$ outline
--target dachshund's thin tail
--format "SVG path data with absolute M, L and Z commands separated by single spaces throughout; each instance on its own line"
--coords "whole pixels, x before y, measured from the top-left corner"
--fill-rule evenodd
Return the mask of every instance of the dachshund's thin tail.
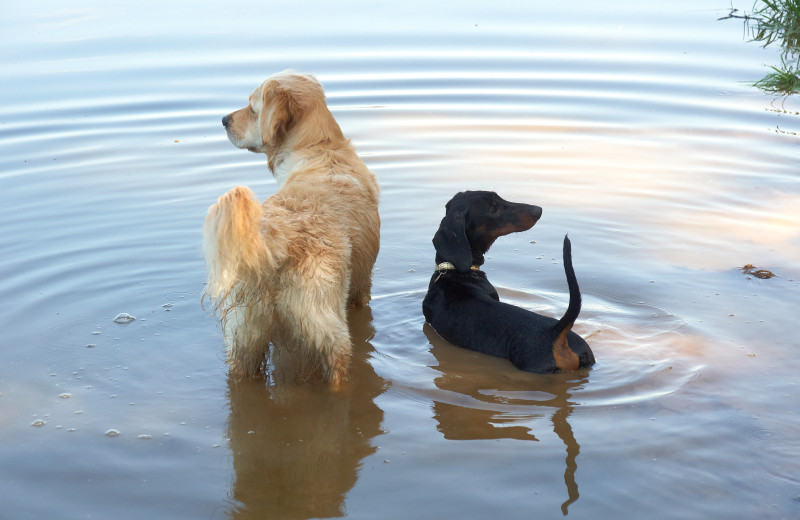
M 558 368 L 564 371 L 576 370 L 579 366 L 578 356 L 569 348 L 568 335 L 581 310 L 581 294 L 572 264 L 571 245 L 569 238 L 565 236 L 563 244 L 563 261 L 570 294 L 569 304 L 565 313 L 554 327 L 553 332 L 555 337 L 553 345 L 553 352 Z
M 565 236 L 563 244 L 563 261 L 570 295 L 568 308 L 563 316 L 557 323 L 556 330 L 559 334 L 563 328 L 571 328 L 578 317 L 581 309 L 581 294 L 572 264 L 571 243 L 567 235 Z

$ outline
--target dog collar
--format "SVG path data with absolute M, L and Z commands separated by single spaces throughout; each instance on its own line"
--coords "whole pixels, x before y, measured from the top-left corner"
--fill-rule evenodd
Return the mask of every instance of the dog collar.
M 445 271 L 452 270 L 456 269 L 452 263 L 448 262 L 442 262 L 436 266 L 435 271 L 439 273 L 437 277 L 433 282 L 437 282 L 441 277 Z M 480 267 L 476 265 L 471 265 L 470 270 L 476 271 L 480 271 Z
M 442 262 L 436 266 L 436 271 L 452 270 L 456 269 L 454 265 L 452 263 L 448 262 Z M 480 267 L 476 265 L 473 265 L 469 268 L 472 270 L 479 271 Z

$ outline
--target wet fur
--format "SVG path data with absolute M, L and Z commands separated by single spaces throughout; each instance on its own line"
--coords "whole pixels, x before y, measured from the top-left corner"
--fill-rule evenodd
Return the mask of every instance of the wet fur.
M 250 189 L 238 185 L 209 208 L 202 233 L 208 278 L 204 296 L 212 301 L 225 336 L 230 374 L 235 378 L 259 375 L 270 363 L 287 377 L 306 377 L 319 367 L 325 379 L 335 384 L 345 381 L 352 350 L 346 319 L 348 305 L 365 305 L 371 298 L 371 272 L 379 250 L 378 182 L 343 135 L 326 104 L 323 88 L 313 76 L 286 71 L 270 77 L 250 95 L 249 105 L 222 118 L 230 141 L 239 148 L 267 154 L 268 166 L 278 182 L 279 190 L 261 204 Z
M 484 263 L 484 255 L 499 236 L 530 229 L 541 216 L 541 207 L 511 203 L 490 192 L 461 192 L 446 205 L 446 213 L 433 239 L 437 266 L 448 261 L 455 268 L 438 270 L 432 275 L 423 305 L 425 319 L 441 337 L 457 346 L 509 359 L 519 369 L 537 373 L 569 371 L 594 365 L 595 361 L 589 345 L 571 329 L 580 312 L 581 296 L 572 265 L 570 240 L 565 236 L 563 257 L 571 297 L 568 309 L 560 320 L 540 315 L 499 301 L 498 293 L 479 268 Z

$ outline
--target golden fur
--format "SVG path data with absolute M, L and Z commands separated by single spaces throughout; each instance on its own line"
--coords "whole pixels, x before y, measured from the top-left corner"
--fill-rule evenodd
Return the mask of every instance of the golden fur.
M 254 376 L 265 371 L 267 364 L 305 378 L 311 369 L 321 368 L 324 378 L 336 385 L 345 380 L 352 350 L 346 318 L 348 305 L 365 305 L 370 299 L 372 268 L 379 250 L 378 183 L 359 157 L 328 109 L 322 87 L 313 76 L 286 71 L 270 77 L 251 94 L 249 105 L 222 118 L 231 142 L 238 147 L 268 155 L 268 165 L 278 183 L 279 190 L 260 205 L 250 189 L 240 186 L 233 188 L 209 208 L 203 231 L 204 248 L 208 277 L 204 296 L 212 300 L 224 332 L 230 373 L 233 377 Z

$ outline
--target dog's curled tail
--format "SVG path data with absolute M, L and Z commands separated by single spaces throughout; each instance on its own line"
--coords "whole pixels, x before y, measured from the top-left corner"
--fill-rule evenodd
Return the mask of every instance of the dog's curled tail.
M 217 202 L 210 207 L 203 228 L 203 245 L 208 275 L 205 296 L 217 301 L 233 292 L 239 281 L 259 279 L 267 261 L 272 260 L 261 236 L 261 207 L 252 191 L 246 187 L 237 186 L 219 198 Z
M 569 347 L 567 337 L 581 310 L 581 294 L 572 264 L 571 245 L 569 238 L 565 235 L 563 246 L 563 262 L 569 289 L 569 303 L 566 312 L 553 328 L 555 337 L 553 351 L 557 366 L 563 371 L 569 371 L 576 370 L 579 366 L 579 358 Z

